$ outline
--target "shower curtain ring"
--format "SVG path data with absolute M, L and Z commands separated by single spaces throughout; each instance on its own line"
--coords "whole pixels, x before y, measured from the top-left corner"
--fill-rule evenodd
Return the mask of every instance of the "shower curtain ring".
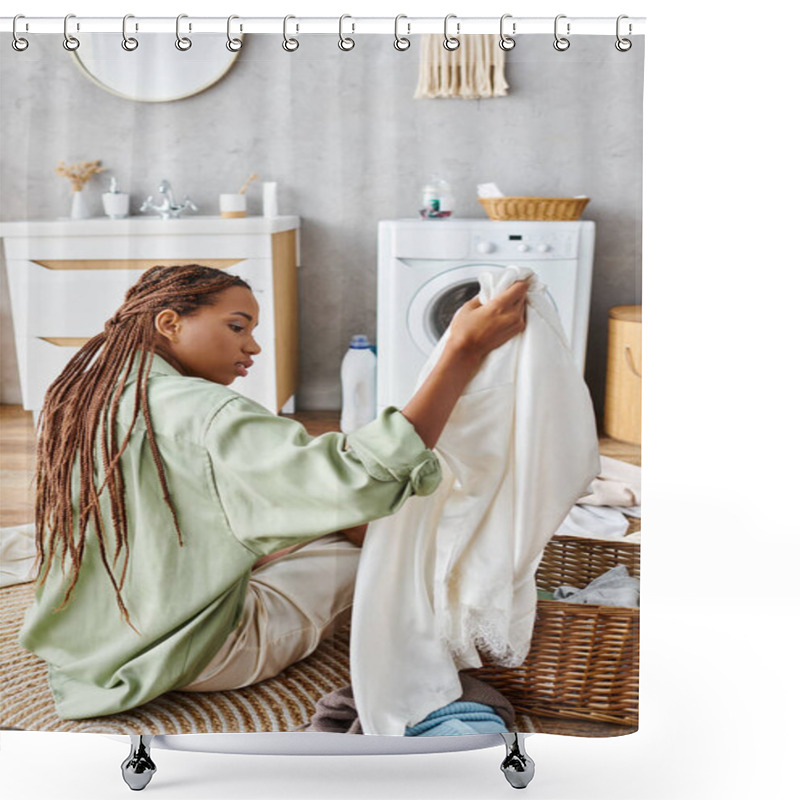
M 121 45 L 125 50 L 130 52 L 136 50 L 139 44 L 137 39 L 127 35 L 127 20 L 135 17 L 131 14 L 128 14 L 123 17 L 122 28 L 122 35 L 123 37 Z M 138 32 L 138 24 L 135 24 L 135 28 Z
M 554 28 L 554 33 L 555 39 L 553 44 L 554 48 L 560 52 L 566 51 L 570 46 L 570 42 L 568 38 L 559 36 L 558 28 L 559 20 L 567 18 L 567 15 L 560 14 L 555 17 Z M 567 37 L 570 33 L 570 23 L 567 21 L 566 32 Z
M 179 14 L 176 19 L 176 40 L 175 45 L 177 49 L 184 52 L 191 48 L 192 44 L 192 40 L 187 36 L 181 36 L 180 25 L 181 19 L 189 18 L 187 14 Z M 191 33 L 191 23 L 189 23 L 189 30 Z
M 237 52 L 241 49 L 243 44 L 242 40 L 231 35 L 231 21 L 240 18 L 236 15 L 232 15 L 228 17 L 227 24 L 227 37 L 226 48 L 231 52 Z M 241 24 L 240 26 L 240 32 L 241 30 Z
M 355 46 L 355 40 L 349 37 L 344 37 L 343 32 L 343 23 L 345 19 L 352 19 L 351 15 L 345 14 L 340 17 L 339 22 L 339 39 L 338 46 L 343 51 L 351 51 Z M 355 29 L 355 24 L 351 22 L 352 29 L 350 33 L 354 33 Z
M 17 23 L 19 19 L 25 19 L 24 15 L 19 14 L 13 17 L 12 30 L 13 37 L 12 42 L 12 46 L 16 51 L 21 52 L 27 49 L 29 45 L 28 40 L 18 35 L 17 30 Z M 26 24 L 26 31 L 27 29 L 27 22 Z
M 448 33 L 448 23 L 450 19 L 457 19 L 456 14 L 449 14 L 445 16 L 444 25 L 444 38 L 443 45 L 446 50 L 453 51 L 457 49 L 460 45 L 460 40 L 456 37 L 460 32 L 460 23 L 456 21 L 456 36 L 451 37 Z
M 63 46 L 67 51 L 76 51 L 80 45 L 80 41 L 68 32 L 68 22 L 70 18 L 75 18 L 76 14 L 67 14 L 64 19 L 64 37 Z
M 283 28 L 283 39 L 282 46 L 285 51 L 290 52 L 296 51 L 299 47 L 299 41 L 295 38 L 288 37 L 287 32 L 287 28 L 288 20 L 297 18 L 292 15 L 288 15 L 284 17 Z M 299 30 L 299 26 L 296 25 L 296 30 Z
M 630 50 L 632 46 L 632 42 L 630 39 L 621 37 L 620 32 L 621 27 L 620 24 L 622 19 L 629 19 L 628 15 L 620 15 L 616 21 L 616 37 L 615 48 L 621 52 L 626 52 Z M 630 23 L 628 23 L 628 34 L 630 35 L 632 31 L 632 27 Z
M 512 14 L 503 14 L 500 20 L 500 35 L 499 46 L 502 50 L 507 51 L 513 49 L 516 44 L 516 40 L 511 36 L 504 33 L 504 23 L 506 19 L 512 18 Z M 514 22 L 512 22 L 512 33 L 516 34 L 516 26 Z
M 399 32 L 399 19 L 407 19 L 407 16 L 400 14 L 395 19 L 395 28 L 394 32 L 395 36 L 394 47 L 399 51 L 404 51 L 409 49 L 411 45 L 410 39 L 404 37 L 400 37 Z M 407 34 L 410 34 L 410 23 L 407 22 Z

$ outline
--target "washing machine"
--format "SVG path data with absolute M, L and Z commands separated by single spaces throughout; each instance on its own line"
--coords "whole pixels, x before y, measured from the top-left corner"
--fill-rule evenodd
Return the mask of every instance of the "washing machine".
M 389 220 L 379 222 L 378 247 L 377 348 L 377 404 L 379 409 L 391 405 L 402 407 L 412 396 L 421 369 L 459 307 L 478 293 L 480 274 L 499 271 L 512 264 L 530 267 L 547 286 L 547 295 L 556 308 L 577 365 L 583 375 L 589 316 L 595 225 L 592 221 L 557 222 L 448 219 L 444 220 Z

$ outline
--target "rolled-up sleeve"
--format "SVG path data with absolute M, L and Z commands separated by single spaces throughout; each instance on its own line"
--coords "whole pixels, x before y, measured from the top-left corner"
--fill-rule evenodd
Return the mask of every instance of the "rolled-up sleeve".
M 409 496 L 431 494 L 441 482 L 441 468 L 437 456 L 425 446 L 412 425 L 394 406 L 383 410 L 374 421 L 348 435 L 333 432 L 312 438 L 299 422 L 275 415 L 244 397 L 232 398 L 214 412 L 206 425 L 205 440 L 209 485 L 234 535 L 256 555 L 268 554 L 294 541 L 311 538 L 386 516 L 398 510 Z
M 380 481 L 409 481 L 412 495 L 429 495 L 436 489 L 441 481 L 442 475 L 438 459 L 432 451 L 427 449 L 410 422 L 395 407 L 388 407 L 375 420 L 346 437 L 348 446 L 355 454 L 372 477 Z

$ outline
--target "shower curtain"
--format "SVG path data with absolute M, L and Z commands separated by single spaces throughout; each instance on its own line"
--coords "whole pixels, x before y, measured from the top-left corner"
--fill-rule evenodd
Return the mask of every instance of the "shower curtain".
M 354 334 L 376 339 L 380 221 L 417 219 L 422 262 L 438 257 L 424 251 L 426 233 L 462 220 L 484 232 L 488 217 L 478 191 L 525 198 L 590 198 L 579 219 L 595 223 L 584 371 L 569 392 L 586 392 L 575 413 L 597 426 L 589 438 L 602 456 L 549 524 L 540 549 L 522 564 L 538 580 L 520 613 L 529 648 L 504 661 L 483 648 L 480 658 L 454 659 L 460 691 L 443 693 L 441 704 L 385 733 L 448 735 L 495 731 L 545 732 L 604 737 L 636 731 L 638 712 L 638 567 L 640 508 L 638 443 L 613 439 L 604 430 L 611 348 L 609 309 L 641 304 L 641 138 L 644 38 L 624 53 L 611 35 L 581 37 L 561 52 L 547 35 L 520 37 L 512 50 L 476 46 L 457 77 L 422 57 L 431 45 L 412 35 L 410 49 L 393 48 L 391 36 L 354 34 L 352 49 L 337 47 L 336 36 L 301 36 L 294 52 L 276 35 L 244 35 L 240 49 L 222 34 L 178 52 L 173 35 L 141 35 L 131 51 L 83 36 L 80 49 L 66 53 L 61 35 L 38 35 L 21 51 L 2 44 L 0 236 L 3 240 L 2 349 L 3 458 L 13 472 L 3 488 L 2 728 L 23 730 L 161 734 L 324 730 L 361 733 L 358 702 L 392 695 L 391 684 L 362 692 L 355 669 L 393 658 L 392 618 L 384 618 L 379 652 L 354 625 L 370 617 L 368 581 L 380 581 L 374 566 L 362 579 L 351 619 L 346 599 L 329 628 L 317 630 L 276 674 L 240 688 L 220 688 L 211 681 L 190 692 L 191 680 L 156 683 L 163 690 L 129 706 L 70 703 L 69 659 L 77 659 L 81 644 L 61 664 L 54 648 L 22 646 L 19 633 L 34 603 L 32 556 L 34 423 L 48 387 L 73 353 L 113 315 L 128 288 L 152 265 L 206 264 L 247 278 L 260 305 L 261 370 L 233 385 L 253 426 L 279 413 L 316 437 L 337 432 L 342 395 L 339 366 Z M 352 513 L 328 500 L 315 529 L 283 538 L 282 547 L 301 543 L 294 560 L 329 536 L 350 554 L 319 572 L 314 588 L 322 597 L 357 580 L 357 546 L 335 532 L 355 524 Z M 221 574 L 244 569 L 243 553 L 226 540 L 217 562 L 189 575 L 165 572 L 154 558 L 134 565 L 178 604 Z M 398 436 L 411 453 L 414 435 L 384 413 L 368 434 L 341 441 L 371 474 L 396 468 L 385 437 Z M 455 260 L 476 265 L 511 265 L 529 237 L 530 211 L 504 211 L 520 221 L 519 231 L 498 220 L 505 256 L 475 256 L 467 240 Z M 255 542 L 268 540 L 272 514 L 230 480 L 230 524 L 257 512 Z M 449 577 L 410 559 L 411 575 L 386 569 L 393 582 L 425 582 L 434 593 Z M 303 607 L 312 591 L 284 557 L 286 607 Z M 558 247 L 579 229 L 561 213 L 541 223 Z M 124 663 L 94 675 L 94 696 L 104 696 L 123 680 Z M 474 97 L 430 88 L 437 80 L 496 87 Z M 127 602 L 157 627 L 164 614 L 131 594 Z M 228 620 L 225 641 L 247 609 L 242 593 Z M 114 597 L 102 589 L 80 601 L 87 612 Z M 408 503 L 445 503 L 433 484 Z M 556 446 L 543 451 L 544 471 L 563 467 Z M 413 622 L 404 621 L 403 652 L 414 657 Z M 227 454 L 220 485 L 239 469 L 236 452 Z M 403 536 L 388 516 L 374 535 Z M 436 640 L 437 630 L 420 621 L 420 644 Z M 223 639 L 206 646 L 204 663 L 212 665 Z M 534 508 L 547 487 L 539 480 L 529 500 Z M 308 506 L 326 493 L 308 482 Z M 304 436 L 295 426 L 270 445 Z M 491 289 L 491 279 L 480 277 L 470 294 Z M 551 332 L 568 323 L 556 307 Z M 102 648 L 95 641 L 83 655 L 90 662 Z M 173 482 L 188 473 L 171 464 Z M 150 636 L 153 647 L 174 630 Z M 491 559 L 492 544 L 484 542 L 481 557 Z M 453 676 L 431 674 L 433 686 Z M 378 340 L 377 359 L 389 343 Z

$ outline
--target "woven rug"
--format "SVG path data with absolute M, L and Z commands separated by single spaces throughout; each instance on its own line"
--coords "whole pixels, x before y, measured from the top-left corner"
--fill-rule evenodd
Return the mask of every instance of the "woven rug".
M 295 664 L 274 678 L 243 689 L 208 693 L 169 692 L 146 704 L 124 713 L 80 720 L 63 720 L 57 715 L 47 679 L 47 664 L 16 643 L 25 610 L 33 600 L 34 583 L 0 589 L 0 728 L 32 731 L 89 732 L 109 734 L 183 734 L 261 732 L 284 732 L 298 730 L 310 721 L 319 697 L 350 683 L 349 664 L 349 628 L 344 628 L 333 638 L 323 642 L 311 656 Z M 533 719 L 517 715 L 517 729 L 521 732 L 534 732 Z

